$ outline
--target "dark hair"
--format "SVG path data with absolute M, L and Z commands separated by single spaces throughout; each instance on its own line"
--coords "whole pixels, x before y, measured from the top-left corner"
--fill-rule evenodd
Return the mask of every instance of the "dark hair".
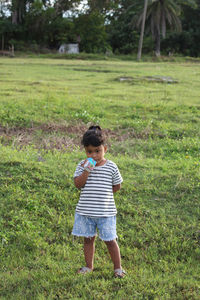
M 90 126 L 88 130 L 84 133 L 81 143 L 84 147 L 91 145 L 95 147 L 97 147 L 104 144 L 105 140 L 101 129 L 100 126 Z

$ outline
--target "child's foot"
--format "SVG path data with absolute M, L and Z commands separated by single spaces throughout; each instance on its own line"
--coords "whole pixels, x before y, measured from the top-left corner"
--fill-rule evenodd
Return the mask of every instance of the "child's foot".
M 126 274 L 126 272 L 122 269 L 118 268 L 120 269 L 115 269 L 114 272 L 115 277 L 118 278 L 123 278 Z
M 92 269 L 91 269 L 87 267 L 83 267 L 78 270 L 78 274 L 84 274 L 92 272 Z

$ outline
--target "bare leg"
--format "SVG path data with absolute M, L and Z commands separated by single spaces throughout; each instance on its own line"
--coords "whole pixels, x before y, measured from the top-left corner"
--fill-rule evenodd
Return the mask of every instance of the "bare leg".
M 112 240 L 114 241 L 105 241 L 106 244 L 111 257 L 112 261 L 114 265 L 114 269 L 121 269 L 121 261 L 120 250 L 116 240 Z
M 94 254 L 95 250 L 95 245 L 94 240 L 95 242 L 95 236 L 91 238 L 84 238 L 84 254 L 85 258 L 86 266 L 87 267 L 91 269 L 93 269 Z

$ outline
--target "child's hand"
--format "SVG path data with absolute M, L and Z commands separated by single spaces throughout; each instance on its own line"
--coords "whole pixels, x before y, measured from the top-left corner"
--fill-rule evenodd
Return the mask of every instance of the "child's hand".
M 85 160 L 84 164 L 83 168 L 84 166 L 84 168 L 87 172 L 91 172 L 94 168 L 96 164 L 96 161 L 91 158 L 89 158 Z

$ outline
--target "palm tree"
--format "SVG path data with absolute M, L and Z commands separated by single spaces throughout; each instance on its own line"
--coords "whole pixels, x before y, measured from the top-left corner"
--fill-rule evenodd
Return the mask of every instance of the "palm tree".
M 180 7 L 176 4 L 174 0 L 151 0 L 151 1 L 148 6 L 147 11 L 146 19 L 148 26 L 151 30 L 153 38 L 155 41 L 155 52 L 156 56 L 160 56 L 160 51 L 161 35 L 164 39 L 165 38 L 167 25 L 173 29 L 174 30 L 181 31 L 181 22 L 178 16 L 179 16 L 180 12 Z M 143 19 L 143 14 L 141 14 L 138 20 L 138 26 L 140 25 Z
M 137 59 L 139 60 L 141 59 L 142 49 L 143 42 L 144 32 L 145 27 L 146 15 L 147 10 L 148 0 L 144 0 L 144 8 L 143 12 L 142 23 L 140 37 L 139 41 L 138 52 Z

